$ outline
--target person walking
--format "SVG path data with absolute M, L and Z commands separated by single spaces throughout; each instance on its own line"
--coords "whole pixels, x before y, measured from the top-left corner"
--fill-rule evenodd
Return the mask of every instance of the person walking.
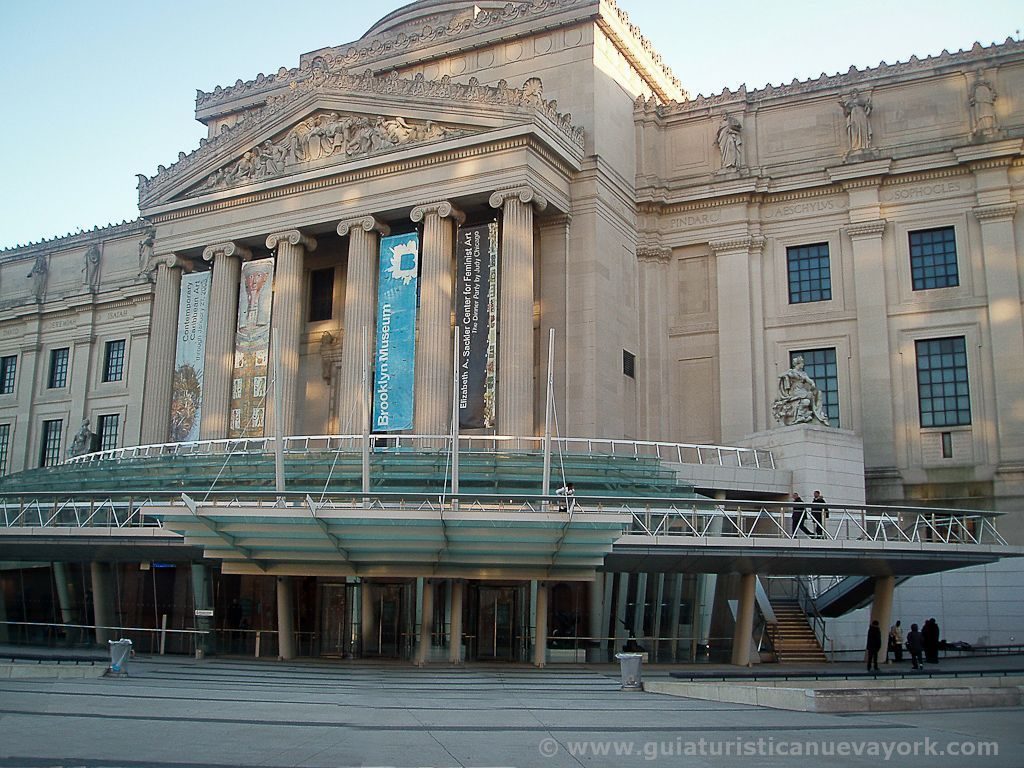
M 902 662 L 903 640 L 903 635 L 901 627 L 901 623 L 898 619 L 889 631 L 889 648 L 893 651 L 894 657 L 894 661 L 898 663 Z
M 878 620 L 873 620 L 868 630 L 866 646 L 867 654 L 867 671 L 879 671 L 878 662 L 878 655 L 882 645 L 882 640 L 881 629 Z
M 934 617 L 927 620 L 921 630 L 924 654 L 926 662 L 930 664 L 937 664 L 939 660 L 938 655 L 940 640 L 940 629 Z
M 806 517 L 807 509 L 799 493 L 793 491 L 792 496 L 791 526 L 793 538 L 797 538 L 797 531 L 800 530 L 809 536 L 813 536 L 813 532 L 806 527 Z
M 923 669 L 922 653 L 923 649 L 923 638 L 917 624 L 913 623 L 910 631 L 907 636 L 906 644 L 911 657 L 913 671 Z
M 822 495 L 820 490 L 814 490 L 811 505 L 811 514 L 814 520 L 815 526 L 815 536 L 822 538 L 827 538 L 827 531 L 825 525 L 825 521 L 828 517 L 828 509 L 825 498 Z

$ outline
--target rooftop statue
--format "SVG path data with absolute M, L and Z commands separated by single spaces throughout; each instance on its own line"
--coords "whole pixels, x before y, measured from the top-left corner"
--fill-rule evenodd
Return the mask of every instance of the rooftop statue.
M 779 376 L 778 389 L 778 396 L 773 403 L 772 412 L 775 420 L 787 426 L 795 424 L 818 423 L 830 427 L 824 407 L 823 395 L 813 380 L 804 370 L 805 361 L 801 355 L 793 360 L 791 368 Z

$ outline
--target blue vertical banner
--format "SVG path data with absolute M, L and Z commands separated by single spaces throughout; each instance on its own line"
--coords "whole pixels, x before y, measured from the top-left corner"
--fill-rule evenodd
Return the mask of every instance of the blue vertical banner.
M 415 338 L 419 257 L 419 239 L 417 233 L 381 238 L 380 255 L 373 405 L 373 429 L 377 432 L 391 432 L 412 429 L 413 423 Z

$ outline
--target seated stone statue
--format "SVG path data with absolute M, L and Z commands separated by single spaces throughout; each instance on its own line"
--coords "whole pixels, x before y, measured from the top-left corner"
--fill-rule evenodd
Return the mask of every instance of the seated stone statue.
M 93 438 L 94 434 L 89 427 L 89 420 L 85 418 L 82 422 L 80 429 L 73 439 L 67 450 L 68 457 L 74 457 L 83 455 L 91 451 Z
M 772 406 L 772 412 L 775 419 L 785 425 L 809 423 L 819 423 L 829 427 L 828 419 L 825 412 L 822 394 L 811 377 L 804 370 L 804 358 L 797 356 L 793 362 L 793 367 L 779 376 L 778 390 L 779 394 Z

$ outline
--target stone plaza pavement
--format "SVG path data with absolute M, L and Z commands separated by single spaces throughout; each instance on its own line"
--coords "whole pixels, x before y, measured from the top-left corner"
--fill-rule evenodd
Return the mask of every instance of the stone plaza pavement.
M 618 690 L 618 667 L 549 667 L 543 670 L 511 665 L 430 666 L 420 670 L 406 665 L 308 661 L 285 663 L 212 658 L 201 661 L 151 657 L 132 660 L 129 678 L 57 679 L 0 679 L 0 767 L 279 766 L 506 766 L 547 768 L 643 766 L 833 766 L 1024 766 L 1024 708 L 848 715 L 808 714 Z M 667 678 L 669 667 L 645 668 L 646 678 Z

